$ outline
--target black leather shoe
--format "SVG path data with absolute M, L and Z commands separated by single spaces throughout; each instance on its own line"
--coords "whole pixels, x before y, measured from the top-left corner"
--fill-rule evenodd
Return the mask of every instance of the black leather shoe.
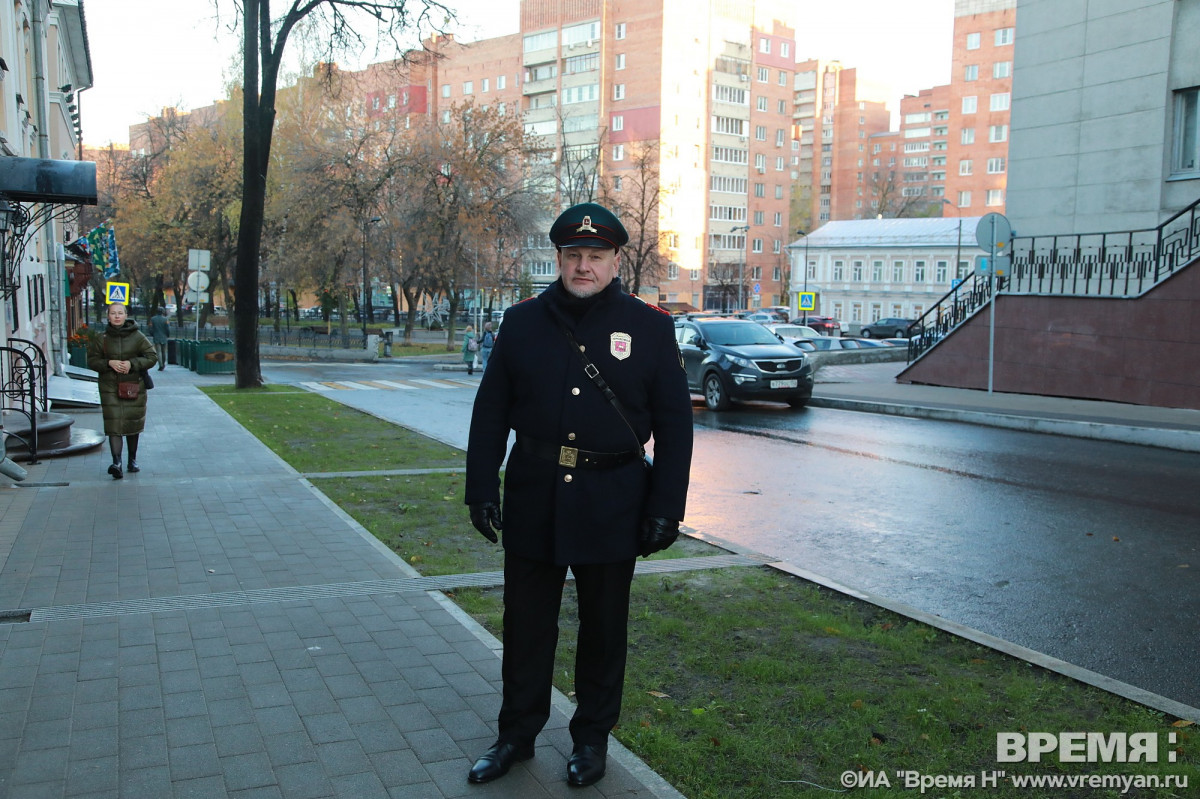
M 115 479 L 123 479 L 123 473 L 119 463 L 113 463 L 108 468 L 107 472 Z
M 530 759 L 534 756 L 534 748 L 533 744 L 523 745 L 498 742 L 488 749 L 476 762 L 469 772 L 468 780 L 473 783 L 485 783 L 506 775 L 514 763 Z
M 135 473 L 140 472 L 140 468 L 136 460 L 129 460 L 127 467 L 127 471 L 131 473 Z
M 599 781 L 606 774 L 606 750 L 599 746 L 584 744 L 574 746 L 573 752 L 567 762 L 567 781 L 570 786 L 579 787 L 589 786 Z

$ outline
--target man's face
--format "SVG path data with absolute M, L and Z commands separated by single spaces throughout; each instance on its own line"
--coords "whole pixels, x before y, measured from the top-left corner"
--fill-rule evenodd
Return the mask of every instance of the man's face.
M 609 285 L 617 275 L 619 264 L 619 254 L 615 249 L 587 247 L 571 247 L 558 250 L 557 257 L 564 286 L 569 293 L 578 298 L 586 298 L 596 295 Z

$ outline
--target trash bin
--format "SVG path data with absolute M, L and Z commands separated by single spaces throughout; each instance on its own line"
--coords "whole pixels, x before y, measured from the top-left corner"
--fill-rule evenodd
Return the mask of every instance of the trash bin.
M 196 370 L 198 374 L 226 374 L 235 372 L 235 355 L 232 341 L 228 339 L 212 339 L 199 343 L 196 356 Z
M 174 365 L 179 363 L 178 344 L 178 340 L 170 337 L 167 342 L 167 364 Z

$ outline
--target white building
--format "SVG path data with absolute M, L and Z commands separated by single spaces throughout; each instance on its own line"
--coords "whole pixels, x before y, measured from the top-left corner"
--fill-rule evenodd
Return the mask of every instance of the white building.
M 813 313 L 843 320 L 849 332 L 857 332 L 859 326 L 885 317 L 918 318 L 946 294 L 987 255 L 976 242 L 976 227 L 981 217 L 963 217 L 832 221 L 787 246 L 792 263 L 790 304 L 795 317 L 800 291 L 816 294 Z
M 79 159 L 80 131 L 77 94 L 93 84 L 82 0 L 19 0 L 0 5 L 0 158 L 17 157 L 71 162 Z M 32 343 L 46 355 L 49 371 L 57 374 L 66 358 L 64 239 L 79 237 L 78 216 L 73 207 L 5 198 L 0 185 L 0 209 L 20 207 L 18 219 L 29 223 L 22 236 L 16 236 L 11 228 L 0 235 L 0 288 L 0 346 L 17 338 Z

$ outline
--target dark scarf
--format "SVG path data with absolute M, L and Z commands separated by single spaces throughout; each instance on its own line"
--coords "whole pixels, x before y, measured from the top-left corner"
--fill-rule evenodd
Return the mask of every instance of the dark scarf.
M 545 293 L 546 298 L 561 312 L 576 322 L 582 319 L 586 313 L 599 303 L 622 291 L 619 277 L 615 277 L 611 283 L 597 294 L 584 298 L 580 298 L 567 291 L 561 277 L 548 287 Z

